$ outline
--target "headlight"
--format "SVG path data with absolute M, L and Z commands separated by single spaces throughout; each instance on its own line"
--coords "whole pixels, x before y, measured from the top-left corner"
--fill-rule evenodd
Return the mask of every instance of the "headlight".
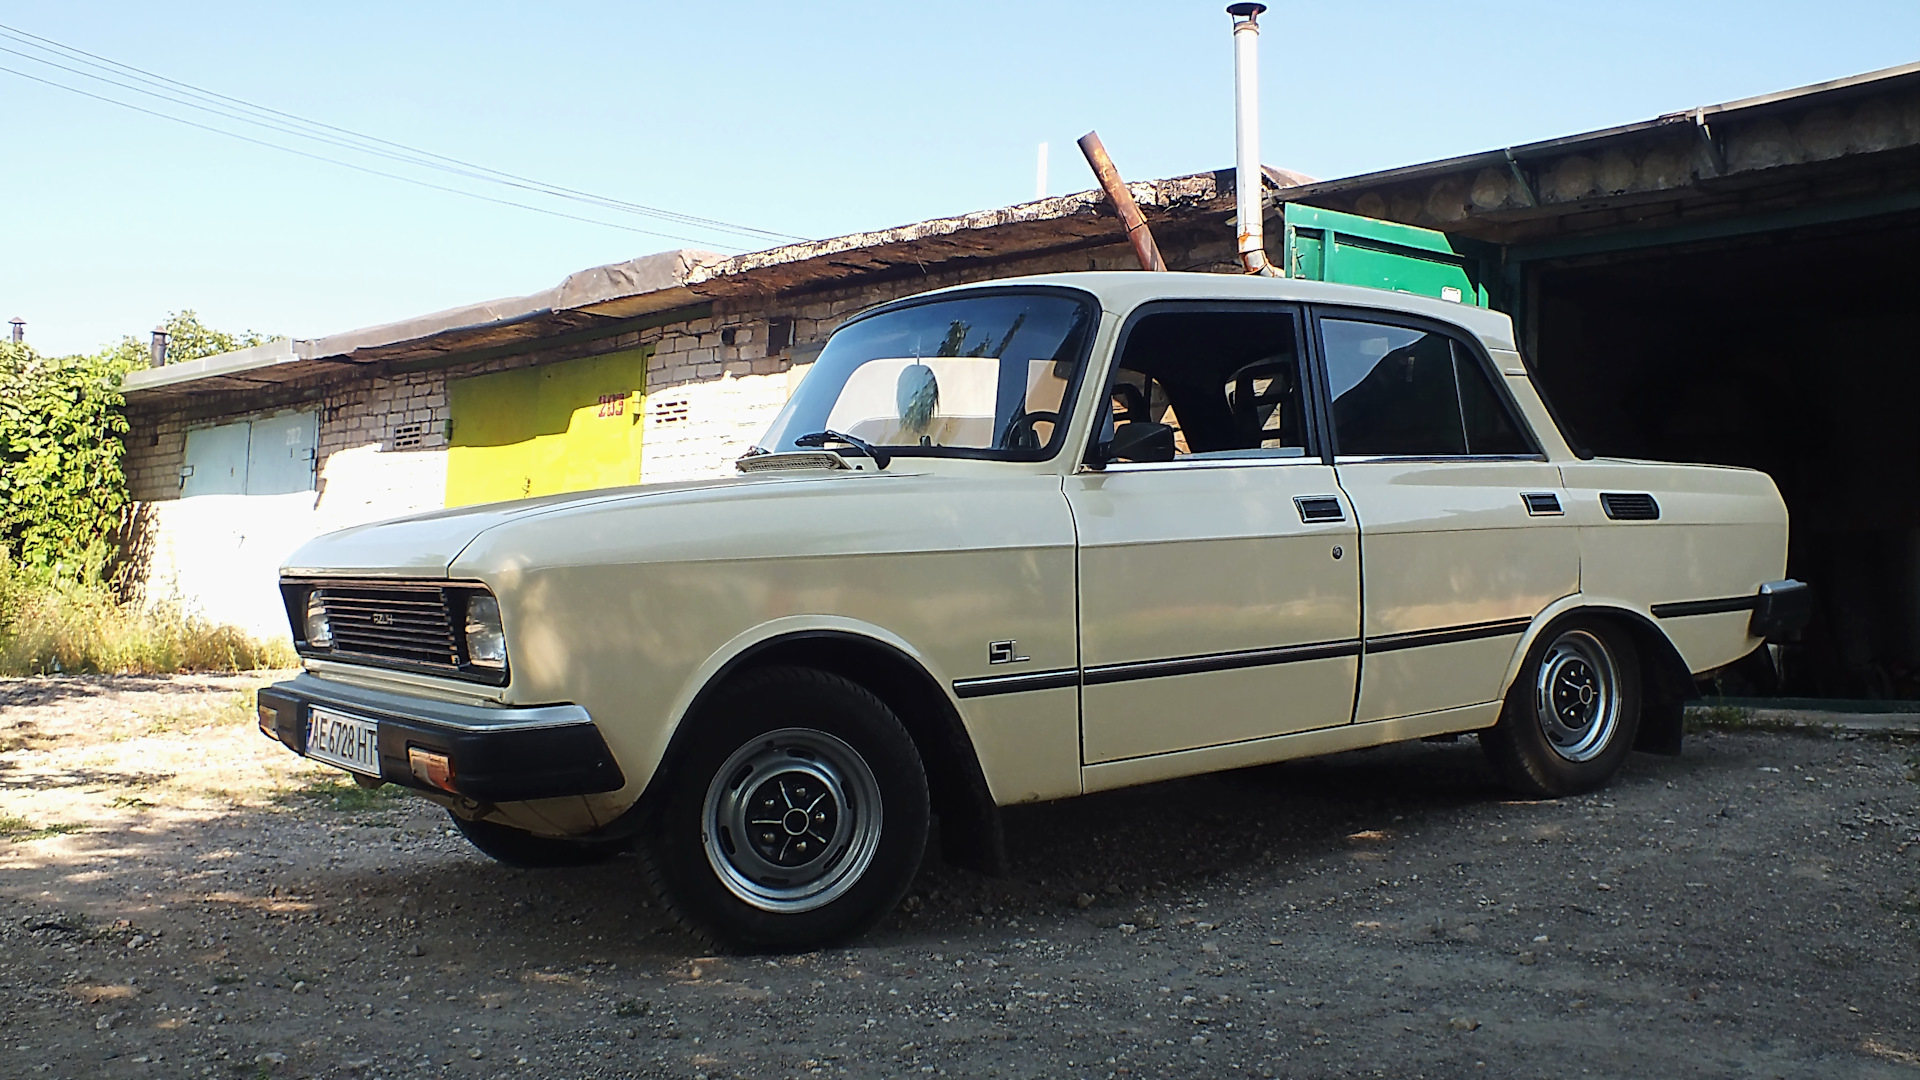
M 331 630 L 324 603 L 319 593 L 316 591 L 308 594 L 304 620 L 304 641 L 309 647 L 320 648 L 330 648 L 332 644 Z
M 498 600 L 491 595 L 478 594 L 468 597 L 464 627 L 467 658 L 473 665 L 504 669 L 506 662 L 506 649 Z

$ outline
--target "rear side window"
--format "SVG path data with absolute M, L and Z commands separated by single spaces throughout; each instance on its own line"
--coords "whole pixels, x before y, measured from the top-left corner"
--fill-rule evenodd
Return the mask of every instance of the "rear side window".
M 1477 358 L 1462 344 L 1446 334 L 1387 324 L 1344 319 L 1322 319 L 1320 325 L 1330 384 L 1337 454 L 1348 456 L 1444 456 L 1528 454 L 1532 451 Z

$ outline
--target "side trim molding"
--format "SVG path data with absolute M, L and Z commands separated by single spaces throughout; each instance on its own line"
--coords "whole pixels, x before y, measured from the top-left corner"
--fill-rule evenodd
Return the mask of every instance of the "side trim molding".
M 1362 645 L 1357 639 L 1181 657 L 1161 660 L 1115 663 L 1086 668 L 1085 680 L 1088 686 L 1160 677 L 1275 665 L 1337 657 L 1358 655 Z
M 1528 617 L 1400 634 L 1363 641 L 1355 639 L 1098 665 L 1079 670 L 1062 669 L 962 679 L 952 683 L 955 695 L 962 699 L 1003 694 L 1055 689 L 1079 685 L 1092 686 L 1181 675 L 1206 673 L 1394 651 L 1521 634 L 1533 623 Z
M 1525 617 L 1432 630 L 1411 632 L 1368 639 L 1365 644 L 1366 653 L 1382 653 L 1414 648 L 1521 634 L 1532 624 L 1533 619 Z
M 1759 605 L 1760 596 L 1750 596 L 1653 604 L 1649 610 L 1658 618 L 1670 618 L 1753 610 Z
M 1079 685 L 1080 672 L 1073 669 L 1054 670 L 956 680 L 953 684 L 955 695 L 961 699 L 1012 693 L 1063 688 Z

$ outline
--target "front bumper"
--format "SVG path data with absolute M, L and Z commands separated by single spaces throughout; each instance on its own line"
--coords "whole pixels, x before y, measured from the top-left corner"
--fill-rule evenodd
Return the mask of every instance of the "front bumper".
M 415 776 L 409 757 L 410 748 L 446 756 L 453 768 L 448 791 L 481 802 L 511 802 L 609 792 L 624 787 L 625 778 L 589 714 L 576 704 L 520 708 L 455 704 L 348 685 L 304 673 L 258 691 L 257 701 L 262 730 L 304 757 L 313 705 L 378 723 L 377 751 L 382 780 L 424 790 L 438 790 Z

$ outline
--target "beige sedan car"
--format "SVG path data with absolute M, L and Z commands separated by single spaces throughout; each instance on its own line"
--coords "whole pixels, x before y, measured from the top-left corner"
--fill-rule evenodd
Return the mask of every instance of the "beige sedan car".
M 520 866 L 588 862 L 633 847 L 667 906 L 702 934 L 738 948 L 802 948 L 863 931 L 908 888 L 936 818 L 946 858 L 991 872 L 1003 861 L 998 807 L 1424 737 L 1476 731 L 1498 774 L 1528 797 L 1577 793 L 1607 782 L 1633 748 L 1676 753 L 1695 675 L 1735 661 L 1806 618 L 1806 587 L 1783 578 L 1788 517 L 1772 482 L 1753 470 L 1595 459 L 1572 451 L 1528 377 L 1504 314 L 1405 294 L 1303 281 L 1193 274 L 1091 273 L 1027 278 L 936 292 L 872 309 L 841 326 L 737 477 L 485 505 L 352 529 L 313 540 L 284 567 L 283 590 L 305 672 L 258 695 L 261 727 L 295 751 L 438 801 L 482 852 Z

